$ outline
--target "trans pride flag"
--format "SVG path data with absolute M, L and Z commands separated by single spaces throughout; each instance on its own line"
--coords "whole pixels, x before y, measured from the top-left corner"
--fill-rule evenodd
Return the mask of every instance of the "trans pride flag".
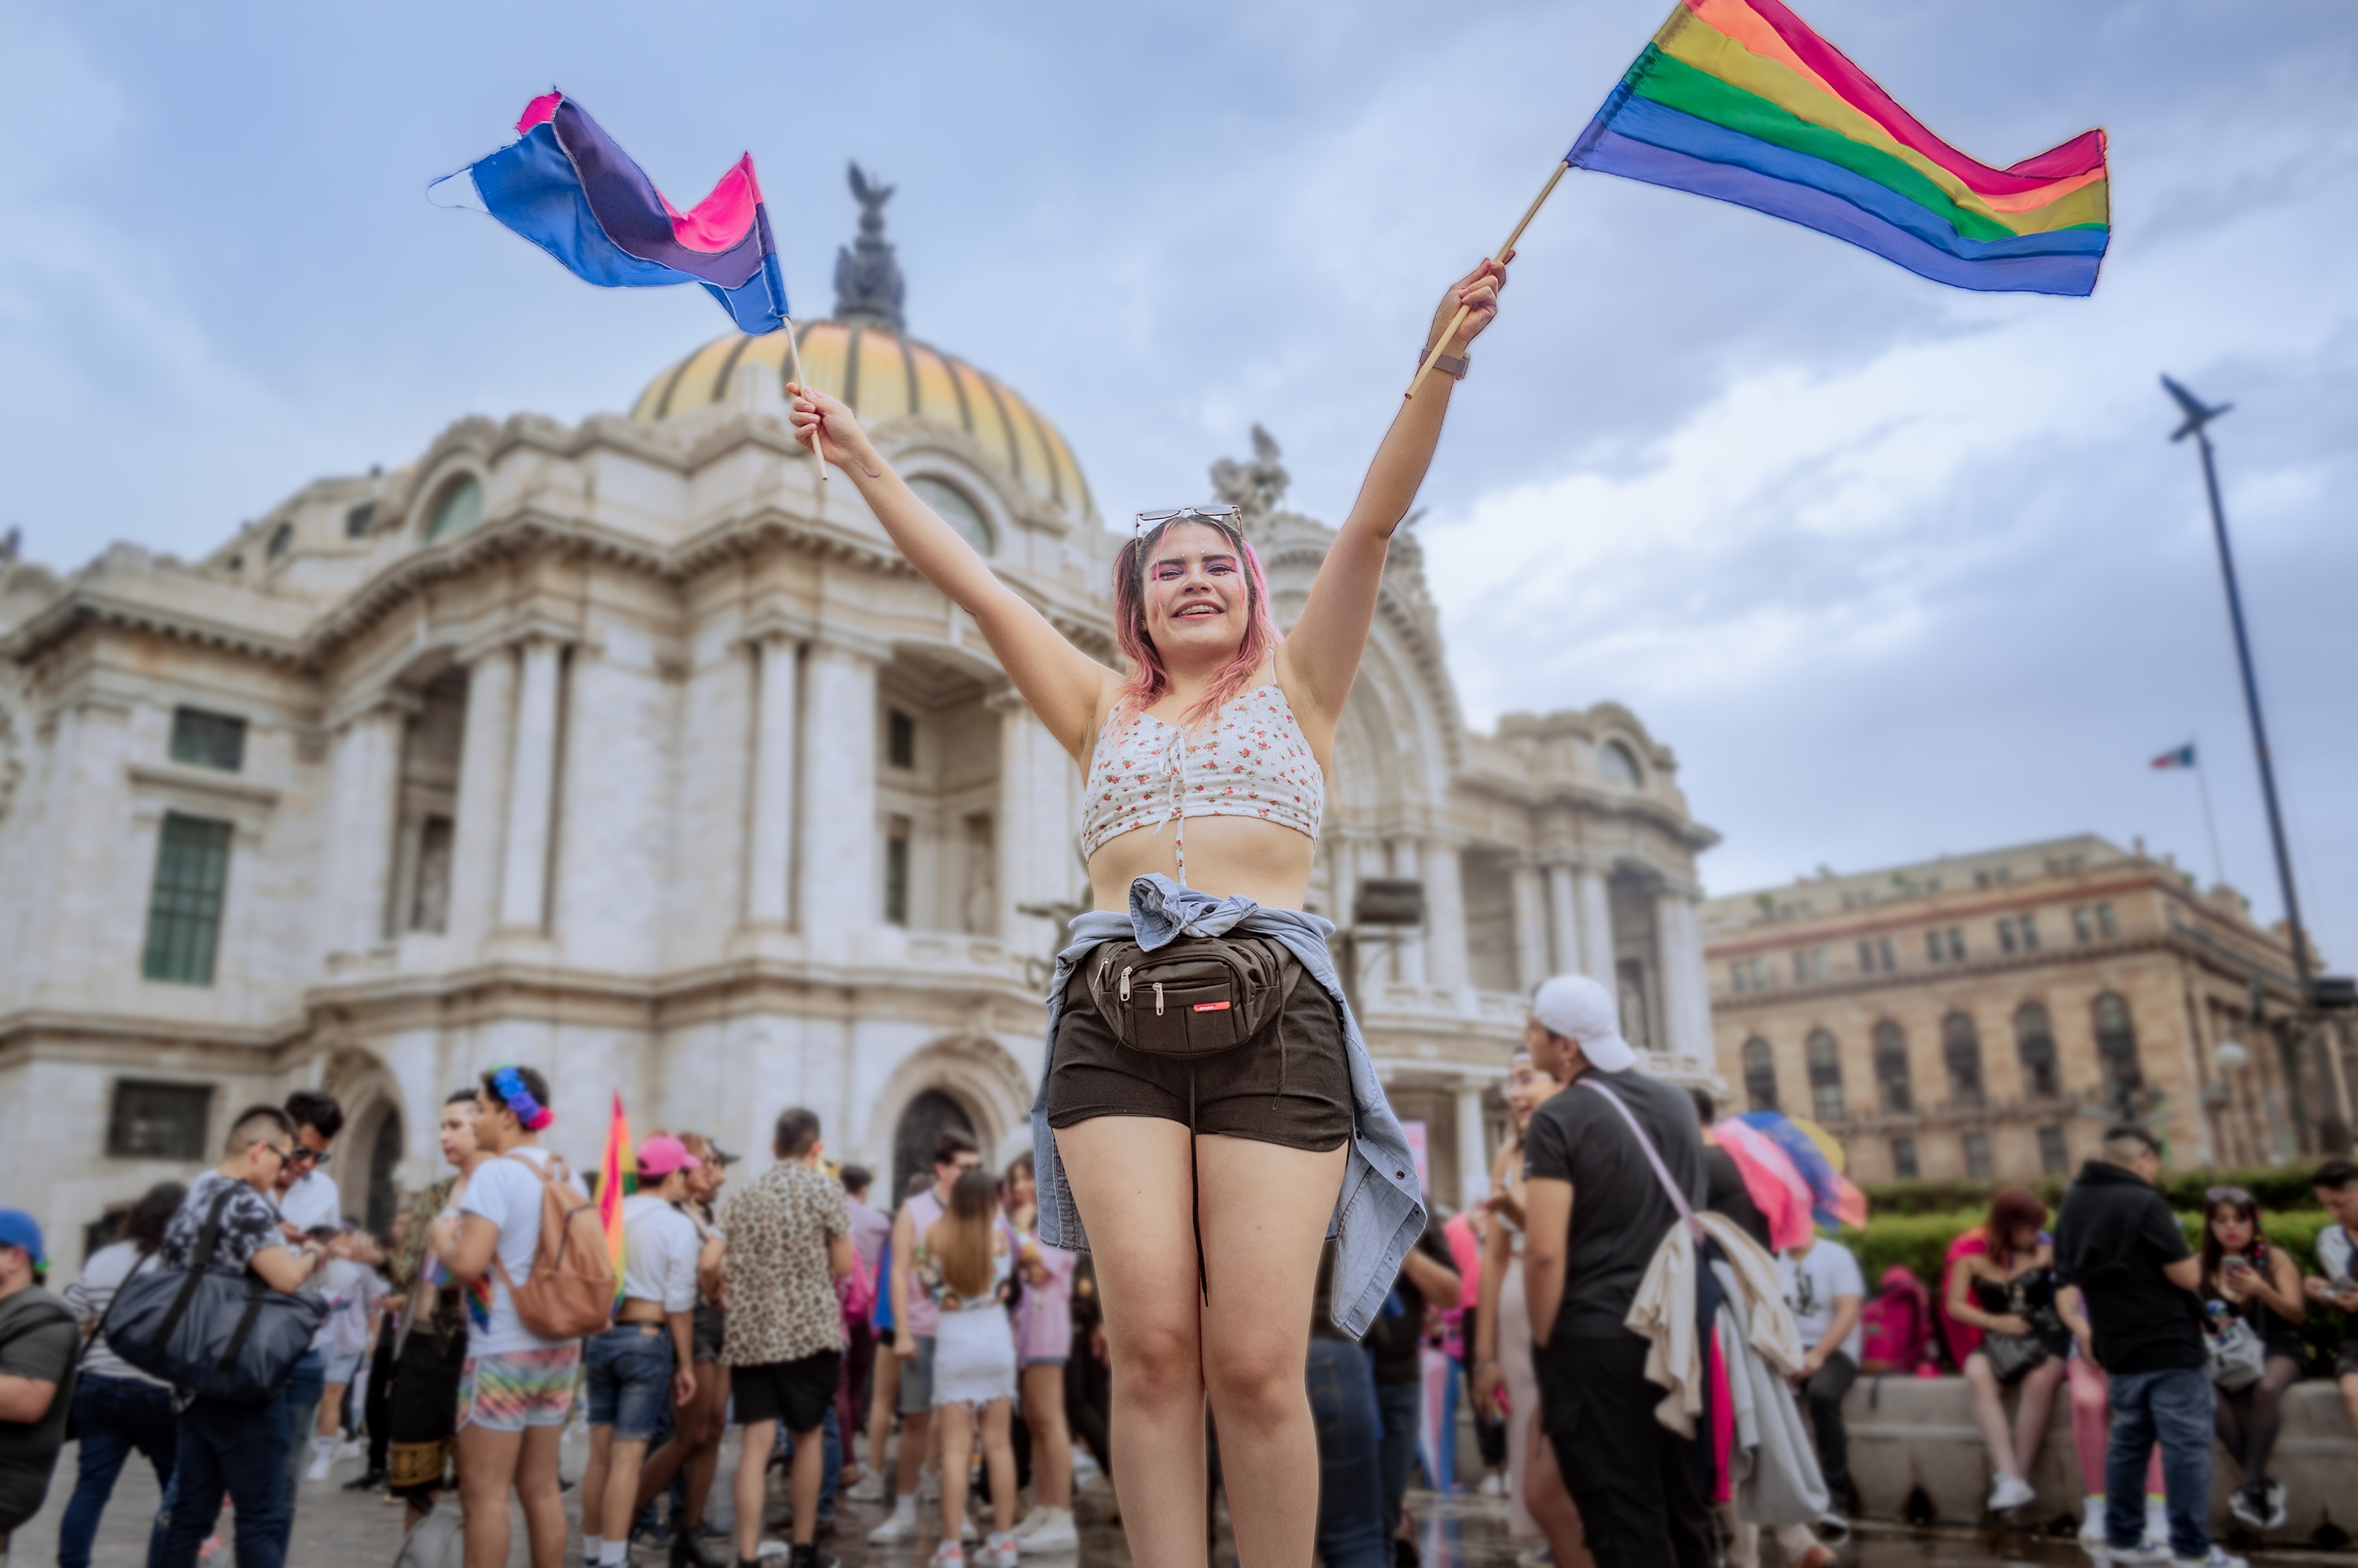
M 1682 0 L 1577 139 L 1565 163 L 1744 205 L 1849 242 L 1937 282 L 1979 290 L 2090 295 L 2110 238 L 2105 134 L 2097 129 L 2004 169 L 1979 163 L 1940 139 L 1779 0 Z
M 606 287 L 645 287 L 700 283 L 727 310 L 741 331 L 757 335 L 783 328 L 789 312 L 780 264 L 750 153 L 741 157 L 703 200 L 685 213 L 674 208 L 645 174 L 576 102 L 555 91 L 531 101 L 517 123 L 518 140 L 430 187 L 429 197 L 441 204 L 481 209 L 546 251 L 587 282 Z

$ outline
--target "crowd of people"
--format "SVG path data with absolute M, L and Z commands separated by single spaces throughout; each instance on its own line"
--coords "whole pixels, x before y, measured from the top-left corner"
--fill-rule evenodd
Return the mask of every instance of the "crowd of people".
M 81 1568 L 124 1465 L 144 1458 L 162 1488 L 149 1561 L 190 1565 L 217 1547 L 222 1508 L 240 1563 L 283 1563 L 297 1502 L 341 1454 L 369 1455 L 352 1488 L 404 1502 L 413 1529 L 453 1499 L 471 1566 L 504 1563 L 516 1508 L 538 1568 L 568 1561 L 559 1434 L 586 1423 L 579 1562 L 610 1568 L 652 1535 L 677 1568 L 785 1554 L 792 1568 L 816 1565 L 839 1496 L 890 1505 L 873 1543 L 937 1538 L 932 1568 L 1074 1552 L 1075 1433 L 1110 1481 L 1109 1352 L 1089 1256 L 1042 1244 L 1032 1156 L 993 1173 L 969 1137 L 946 1131 L 892 1212 L 871 1206 L 871 1173 L 827 1162 L 817 1116 L 795 1108 L 777 1118 L 767 1171 L 723 1194 L 735 1157 L 696 1132 L 647 1137 L 622 1210 L 624 1267 L 586 1330 L 549 1332 L 568 1283 L 549 1245 L 592 1213 L 584 1184 L 538 1141 L 553 1115 L 544 1077 L 507 1066 L 449 1098 L 437 1132 L 450 1174 L 416 1195 L 382 1238 L 343 1219 L 327 1164 L 343 1118 L 317 1090 L 241 1113 L 213 1169 L 148 1191 L 57 1296 L 37 1224 L 0 1210 L 0 1530 L 38 1509 L 70 1414 L 79 1460 L 58 1533 L 60 1568 Z M 1457 1362 L 1487 1474 L 1531 1562 L 1755 1565 L 1766 1532 L 1790 1563 L 1818 1568 L 1854 1508 L 1843 1400 L 1862 1371 L 1907 1371 L 1930 1354 L 1873 1311 L 1856 1256 L 1823 1234 L 1779 1249 L 1713 1126 L 1712 1101 L 1637 1072 L 1604 987 L 1570 976 L 1542 986 L 1505 1087 L 1512 1123 L 1483 1203 L 1425 1221 L 1363 1336 L 1336 1325 L 1335 1242 L 1319 1258 L 1303 1370 L 1319 1465 L 1314 1547 L 1328 1568 L 1396 1568 L 1417 1553 L 1407 1496 L 1425 1425 L 1429 1354 Z M 2257 1531 L 2282 1526 L 2290 1499 L 2268 1471 L 2287 1395 L 2314 1356 L 2301 1331 L 2312 1303 L 2357 1312 L 2358 1165 L 2332 1160 L 2317 1170 L 2319 1272 L 2305 1276 L 2243 1188 L 2212 1188 L 2191 1246 L 2157 1184 L 2161 1150 L 2146 1129 L 2116 1126 L 2052 1214 L 2034 1193 L 2008 1187 L 1950 1249 L 1936 1308 L 1922 1320 L 1961 1372 L 1991 1461 L 1993 1513 L 2026 1509 L 2055 1399 L 2063 1392 L 2085 1494 L 2082 1540 L 2117 1563 L 2233 1563 L 2206 1530 L 2214 1436 L 2238 1471 L 2233 1517 Z M 204 1267 L 319 1301 L 317 1326 L 264 1407 L 179 1389 L 126 1359 L 103 1330 L 117 1294 L 142 1274 Z M 730 1530 L 704 1520 L 730 1424 L 740 1428 Z M 772 1461 L 786 1469 L 785 1543 L 766 1541 Z M 2358 1345 L 2335 1369 L 2358 1427 Z M 1674 1330 L 1697 1314 L 1721 1331 L 1700 1354 Z M 1910 1306 L 1907 1280 L 1887 1278 L 1877 1306 Z M 1226 1485 L 1215 1441 L 1206 1494 Z M 1660 1333 L 1633 1332 L 1660 1300 Z

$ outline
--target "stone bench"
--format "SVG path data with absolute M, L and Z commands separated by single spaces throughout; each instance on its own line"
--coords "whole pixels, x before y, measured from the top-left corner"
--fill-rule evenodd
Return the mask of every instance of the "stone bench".
M 1993 1473 L 1963 1378 L 1861 1377 L 1844 1400 L 1853 1477 L 1865 1518 L 1927 1519 L 1963 1524 L 1985 1521 Z M 2311 1379 L 2289 1389 L 2269 1475 L 2289 1489 L 2289 1525 L 2270 1539 L 2338 1546 L 2358 1534 L 2358 1437 L 2353 1437 L 2338 1386 L 2331 1379 Z M 2058 1388 L 2049 1436 L 2028 1477 L 2039 1501 L 2013 1517 L 2019 1522 L 2041 1526 L 2068 1516 L 2076 1529 L 2086 1490 L 2071 1437 L 2069 1384 Z M 2243 1479 L 2237 1464 L 2214 1444 L 2210 1523 L 2223 1533 L 2231 1521 L 2227 1500 Z

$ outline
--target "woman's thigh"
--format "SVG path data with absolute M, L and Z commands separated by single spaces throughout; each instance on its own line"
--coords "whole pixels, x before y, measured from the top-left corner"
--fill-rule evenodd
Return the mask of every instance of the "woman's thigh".
M 1107 1330 L 1119 1368 L 1128 1353 L 1158 1351 L 1192 1360 L 1196 1350 L 1198 1293 L 1189 1131 L 1183 1124 L 1152 1117 L 1098 1117 L 1055 1131 L 1057 1146 L 1089 1242 Z
M 1204 1334 L 1206 1366 L 1248 1378 L 1283 1377 L 1299 1388 L 1322 1246 L 1338 1194 L 1347 1157 L 1345 1148 L 1315 1152 L 1241 1138 L 1206 1135 L 1195 1141 L 1206 1310 Z

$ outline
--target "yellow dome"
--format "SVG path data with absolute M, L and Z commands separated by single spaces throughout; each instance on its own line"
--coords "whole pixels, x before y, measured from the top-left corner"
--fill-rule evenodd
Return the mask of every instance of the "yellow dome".
M 1004 466 L 1030 492 L 1091 520 L 1097 512 L 1083 474 L 1060 432 L 1004 384 L 950 355 L 873 323 L 819 320 L 797 326 L 797 346 L 808 384 L 842 399 L 855 413 L 871 419 L 907 416 L 928 419 L 968 435 Z M 732 380 L 741 373 L 786 378 L 786 347 L 782 331 L 753 337 L 732 332 L 714 340 L 651 380 L 632 410 L 633 419 L 649 424 L 725 401 Z

